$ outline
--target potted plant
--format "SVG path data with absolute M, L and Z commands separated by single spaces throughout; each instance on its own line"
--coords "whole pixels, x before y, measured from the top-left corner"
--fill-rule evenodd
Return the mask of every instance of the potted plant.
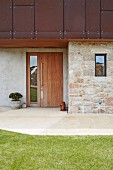
M 24 96 L 20 93 L 16 92 L 15 93 L 11 93 L 9 96 L 9 98 L 13 99 L 11 101 L 11 108 L 14 109 L 20 109 L 21 107 L 21 103 L 20 99 Z

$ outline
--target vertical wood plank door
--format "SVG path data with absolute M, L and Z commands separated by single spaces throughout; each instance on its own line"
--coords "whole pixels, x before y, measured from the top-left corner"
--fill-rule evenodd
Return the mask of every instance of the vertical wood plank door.
M 61 102 L 62 102 L 63 98 L 63 53 L 55 52 L 51 53 L 49 52 L 47 53 L 38 53 L 38 65 L 39 71 L 38 75 L 39 83 L 40 85 L 38 86 L 39 90 L 38 90 L 40 94 L 39 98 L 40 106 L 43 107 L 59 107 Z

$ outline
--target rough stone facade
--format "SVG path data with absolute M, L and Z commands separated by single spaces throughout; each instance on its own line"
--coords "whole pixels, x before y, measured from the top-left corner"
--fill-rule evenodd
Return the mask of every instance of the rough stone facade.
M 100 43 L 96 42 L 92 43 L 88 42 L 80 42 L 76 43 L 74 42 L 70 42 L 68 48 L 68 68 L 69 66 L 68 75 L 68 94 L 69 104 L 68 102 L 69 108 L 69 113 L 113 113 L 113 43 Z M 107 54 L 107 76 L 105 77 L 95 77 L 95 54 Z

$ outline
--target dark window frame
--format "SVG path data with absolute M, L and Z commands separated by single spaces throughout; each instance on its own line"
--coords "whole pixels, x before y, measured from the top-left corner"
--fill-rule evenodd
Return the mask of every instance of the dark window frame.
M 95 77 L 106 77 L 107 75 L 107 54 L 95 54 Z M 96 57 L 99 56 L 104 56 L 104 74 L 102 75 L 97 75 L 96 72 Z

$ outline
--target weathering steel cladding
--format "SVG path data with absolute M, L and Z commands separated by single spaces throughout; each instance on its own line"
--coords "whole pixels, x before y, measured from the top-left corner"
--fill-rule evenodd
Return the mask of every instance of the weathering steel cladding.
M 54 0 L 23 0 L 25 1 L 19 0 L 0 0 L 0 38 L 3 39 L 84 39 L 94 39 L 109 38 L 109 39 L 113 38 L 113 21 L 112 23 L 113 17 L 113 1 L 111 0 Z

